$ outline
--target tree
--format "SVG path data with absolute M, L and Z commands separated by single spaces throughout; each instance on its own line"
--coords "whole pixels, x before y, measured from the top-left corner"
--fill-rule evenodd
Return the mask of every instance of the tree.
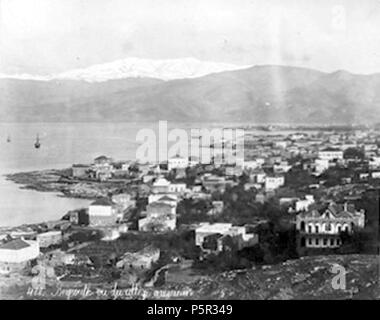
M 344 159 L 353 159 L 362 160 L 365 158 L 365 154 L 364 153 L 361 149 L 355 148 L 349 148 L 345 150 L 343 154 Z
M 286 186 L 291 188 L 298 189 L 308 185 L 313 184 L 315 183 L 315 179 L 314 177 L 310 175 L 310 173 L 300 168 L 292 168 L 292 169 L 288 171 L 285 175 L 285 180 Z

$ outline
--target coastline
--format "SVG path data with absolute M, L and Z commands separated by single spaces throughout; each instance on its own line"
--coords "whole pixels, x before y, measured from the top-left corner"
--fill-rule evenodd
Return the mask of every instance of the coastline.
M 101 182 L 93 180 L 83 179 L 74 179 L 69 174 L 69 169 L 50 169 L 44 170 L 13 173 L 4 175 L 5 179 L 14 183 L 20 186 L 19 188 L 22 189 L 34 190 L 40 192 L 54 192 L 59 194 L 57 196 L 61 197 L 91 200 L 107 196 L 111 192 L 113 192 L 123 186 L 125 186 L 126 181 L 115 181 Z

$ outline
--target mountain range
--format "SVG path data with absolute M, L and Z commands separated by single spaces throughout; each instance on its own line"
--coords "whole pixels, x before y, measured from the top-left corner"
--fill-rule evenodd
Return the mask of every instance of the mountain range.
M 362 124 L 380 122 L 380 74 L 358 75 L 341 70 L 331 73 L 311 69 L 287 66 L 272 66 L 270 65 L 241 68 L 236 66 L 216 64 L 211 67 L 207 63 L 197 70 L 185 67 L 190 59 L 181 62 L 177 60 L 173 65 L 170 61 L 161 64 L 162 69 L 155 67 L 145 73 L 137 72 L 136 65 L 150 65 L 145 61 L 141 64 L 136 62 L 133 73 L 131 69 L 118 68 L 114 66 L 126 65 L 116 61 L 108 70 L 106 64 L 85 69 L 68 72 L 48 79 L 35 79 L 14 77 L 0 79 L 0 118 L 8 122 L 81 121 L 157 121 L 157 120 L 207 122 L 291 123 L 290 124 Z
M 57 74 L 45 75 L 18 74 L 14 75 L 0 74 L 0 78 L 8 78 L 28 80 L 38 80 L 42 81 L 59 80 L 82 80 L 88 82 L 101 82 L 111 80 L 130 78 L 155 78 L 163 80 L 169 80 L 201 77 L 209 74 L 246 68 L 249 66 L 239 66 L 231 64 L 203 61 L 193 58 L 172 59 L 158 60 L 138 58 L 131 57 L 107 63 L 94 65 L 86 68 L 71 70 Z

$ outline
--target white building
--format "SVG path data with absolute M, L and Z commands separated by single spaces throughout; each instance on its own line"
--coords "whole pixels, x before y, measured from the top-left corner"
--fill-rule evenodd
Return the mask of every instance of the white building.
M 354 206 L 346 203 L 342 205 L 334 203 L 332 203 L 324 210 L 318 211 L 317 209 L 301 213 L 296 218 L 296 228 L 300 233 L 300 249 L 311 248 L 334 248 L 339 247 L 342 243 L 340 236 L 340 233 L 344 231 L 352 233 L 355 227 L 364 228 L 365 222 L 365 215 L 364 210 L 357 211 Z
M 267 176 L 265 179 L 265 190 L 268 191 L 273 191 L 279 188 L 285 184 L 285 177 L 283 176 Z
M 251 245 L 258 243 L 258 236 L 253 233 L 248 233 L 245 226 L 234 226 L 230 223 L 212 223 L 214 224 L 206 223 L 202 223 L 199 227 L 195 229 L 195 245 L 203 249 L 203 245 L 206 237 L 213 235 L 227 236 L 236 237 L 241 237 L 242 241 Z M 219 242 L 217 251 L 221 251 L 220 244 Z
M 94 160 L 94 164 L 92 165 L 92 169 L 95 173 L 96 178 L 102 181 L 104 181 L 111 178 L 115 170 L 112 164 L 112 159 L 105 156 L 100 156 L 95 159 Z
M 380 166 L 380 157 L 372 157 L 369 162 L 369 166 L 372 168 L 379 168 Z
M 176 228 L 176 207 L 168 203 L 162 202 L 154 202 L 147 205 L 146 210 L 147 211 L 142 214 L 146 214 L 145 218 L 139 219 L 138 224 L 139 231 L 156 231 L 160 232 L 164 231 L 175 230 Z
M 180 194 L 185 192 L 186 190 L 186 184 L 184 183 L 171 183 L 169 186 L 169 192 L 172 193 L 180 193 Z
M 380 179 L 380 171 L 375 171 L 377 172 L 372 172 L 371 174 L 371 178 L 374 179 Z
M 111 200 L 105 199 L 99 199 L 90 204 L 89 209 L 89 216 L 104 216 L 106 217 L 111 216 L 115 213 L 114 204 Z
M 318 157 L 321 159 L 327 160 L 329 161 L 338 160 L 342 160 L 343 158 L 343 151 L 338 149 L 332 148 L 325 148 L 327 149 L 320 150 L 318 153 Z
M 250 177 L 252 181 L 259 184 L 264 183 L 265 183 L 266 175 L 266 173 L 264 171 L 260 170 L 256 171 L 255 171 L 250 174 Z
M 131 164 L 129 163 L 123 163 L 121 167 L 121 170 L 124 171 L 128 171 L 130 167 Z
M 41 248 L 46 248 L 52 245 L 57 245 L 61 244 L 62 240 L 63 240 L 62 233 L 61 231 L 48 231 L 50 232 L 46 232 L 38 234 L 36 238 L 38 243 Z
M 223 235 L 228 233 L 232 226 L 232 223 L 216 223 L 212 224 L 208 223 L 204 223 L 199 226 L 199 227 L 195 229 L 195 245 L 201 247 L 204 241 L 204 238 L 212 234 L 223 234 Z
M 311 205 L 315 202 L 314 200 L 314 196 L 312 195 L 307 195 L 306 194 L 305 199 L 296 201 L 295 204 L 295 211 L 297 212 L 304 211 L 308 210 Z
M 316 159 L 315 162 L 315 170 L 317 174 L 321 174 L 322 173 L 329 168 L 329 160 L 327 159 Z
M 288 145 L 288 141 L 275 141 L 274 144 L 275 147 L 285 149 Z
M 372 151 L 377 151 L 378 149 L 378 148 L 377 144 L 365 144 L 364 146 L 364 150 L 365 152 Z
M 4 265 L 5 264 L 18 264 L 25 263 L 38 257 L 40 253 L 39 245 L 37 241 L 32 241 L 21 239 L 15 239 L 0 246 L 0 263 Z
M 104 226 L 109 225 L 116 223 L 117 217 L 117 212 L 116 208 L 115 203 L 108 199 L 99 199 L 90 204 L 89 209 L 89 215 L 90 225 L 100 226 Z
M 168 160 L 168 169 L 169 171 L 173 169 L 180 169 L 187 168 L 189 165 L 189 160 L 186 158 L 178 156 L 177 156 Z
M 142 250 L 134 253 L 130 252 L 126 252 L 121 259 L 116 265 L 118 268 L 131 269 L 131 270 L 144 271 L 150 269 L 154 263 L 158 261 L 160 256 L 160 250 L 152 246 L 148 246 Z
M 152 192 L 155 193 L 169 193 L 170 184 L 171 184 L 170 182 L 163 177 L 160 177 L 153 183 L 152 188 Z

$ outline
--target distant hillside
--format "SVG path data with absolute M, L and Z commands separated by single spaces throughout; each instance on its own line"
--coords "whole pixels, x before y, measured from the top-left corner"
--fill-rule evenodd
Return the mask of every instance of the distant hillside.
M 19 74 L 11 75 L 0 73 L 0 78 L 6 78 L 30 80 L 41 80 L 45 81 L 54 80 L 81 80 L 89 82 L 100 82 L 112 80 L 131 78 L 154 78 L 164 80 L 169 80 L 191 78 L 195 78 L 218 72 L 229 71 L 247 68 L 249 66 L 242 66 L 217 62 L 203 61 L 190 57 L 186 58 L 168 59 L 148 59 L 132 57 L 126 58 L 106 63 L 93 65 L 85 68 L 70 70 L 62 73 L 47 75 Z
M 133 78 L 94 83 L 79 81 L 56 81 L 0 80 L 0 87 L 2 94 L 0 98 L 0 114 L 2 121 L 155 121 L 161 119 L 172 121 L 218 121 L 225 122 L 240 121 L 256 123 L 284 123 L 325 124 L 332 123 L 343 124 L 380 122 L 380 75 L 356 75 L 343 71 L 328 73 L 303 68 L 276 66 L 256 66 L 246 69 L 217 73 L 197 78 L 166 81 L 148 78 Z

